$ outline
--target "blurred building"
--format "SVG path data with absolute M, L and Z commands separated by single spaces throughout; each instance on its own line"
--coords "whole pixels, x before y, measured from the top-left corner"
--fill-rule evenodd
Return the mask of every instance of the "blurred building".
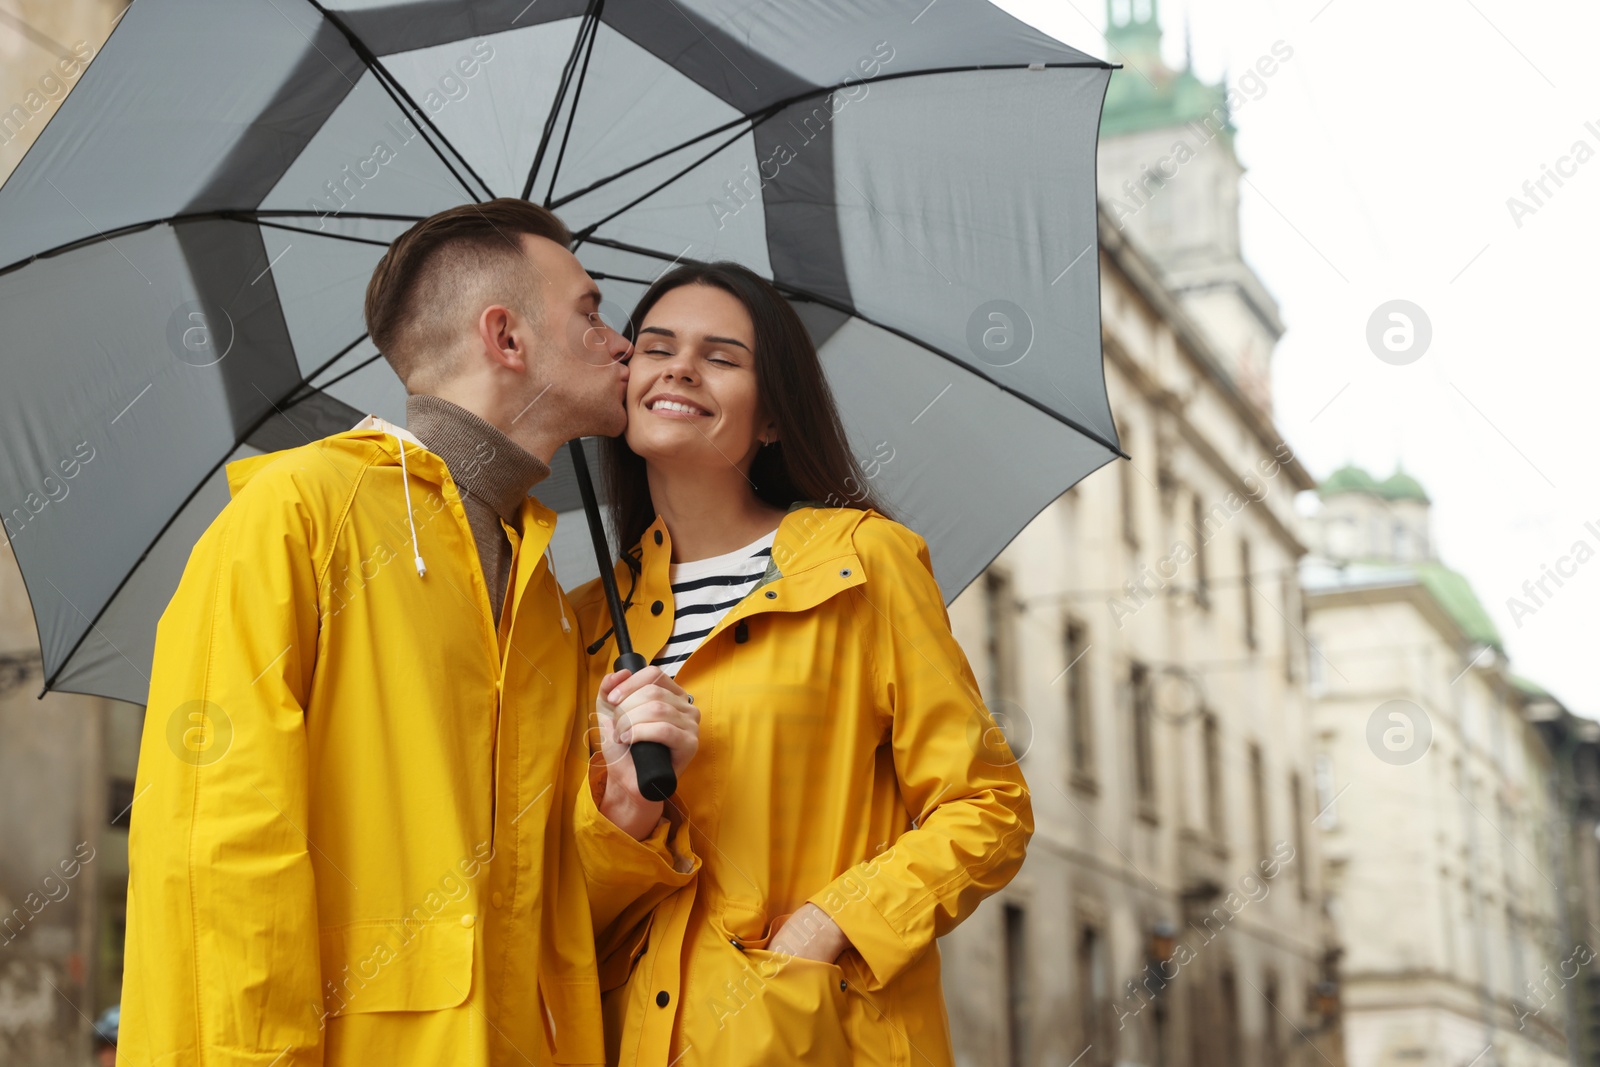
M 1297 563 L 1302 553 L 1293 500 L 1315 484 L 1270 419 L 1267 361 L 1282 329 L 1272 298 L 1239 255 L 1237 180 L 1226 90 L 1161 63 L 1154 0 L 1108 3 L 1111 55 L 1128 67 L 1113 75 L 1103 117 L 1100 156 L 1102 312 L 1108 395 L 1129 461 L 1109 465 L 1051 504 L 952 606 L 952 622 L 1028 776 L 1038 826 L 1022 873 L 942 942 L 951 1026 L 962 1065 L 1226 1067 L 1342 1063 L 1332 929 L 1324 913 L 1312 778 L 1314 750 Z M 1175 143 L 1193 146 L 1175 166 Z
M 127 870 L 126 835 L 142 709 L 93 697 L 52 695 L 36 700 L 43 683 L 33 617 L 8 539 L 28 535 L 15 510 L 24 502 L 2 501 L 8 538 L 0 551 L 0 1063 L 10 1067 L 43 1067 L 90 1062 L 90 1019 L 119 1000 Z M 111 29 L 126 0 L 6 0 L 0 3 L 0 176 L 9 175 Z
M 1556 842 L 1564 872 L 1564 922 L 1572 941 L 1600 952 L 1600 723 L 1574 714 L 1538 685 L 1524 678 L 1511 679 L 1523 700 L 1524 714 L 1536 725 L 1554 759 L 1556 773 L 1551 784 L 1558 825 L 1566 832 Z M 1569 1015 L 1567 1030 L 1572 1046 L 1572 1062 L 1587 1067 L 1600 1067 L 1600 966 L 1590 965 L 1573 975 L 1570 965 L 1564 973 L 1545 974 L 1542 969 L 1534 986 L 1553 983 L 1566 996 Z
M 1555 703 L 1511 674 L 1501 638 L 1466 580 L 1437 559 L 1429 522 L 1429 499 L 1418 482 L 1400 471 L 1381 482 L 1356 467 L 1344 467 L 1319 486 L 1320 508 L 1306 526 L 1314 552 L 1301 566 L 1313 652 L 1308 662 L 1317 736 L 1317 806 L 1331 910 L 1343 948 L 1342 983 L 1347 1058 L 1352 1067 L 1457 1067 L 1469 1063 L 1517 1067 L 1566 1063 L 1573 998 L 1593 990 L 1595 929 L 1589 927 L 1596 875 L 1594 725 L 1560 717 Z M 1587 840 L 1579 840 L 1565 814 L 1589 793 Z M 1542 739 L 1539 718 L 1552 735 L 1570 734 L 1564 752 Z M 1571 881 L 1580 867 L 1586 887 Z

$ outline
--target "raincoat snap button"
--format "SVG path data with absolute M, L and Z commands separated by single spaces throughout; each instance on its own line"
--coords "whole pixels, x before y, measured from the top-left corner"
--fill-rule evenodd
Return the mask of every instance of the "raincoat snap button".
M 840 572 L 840 576 L 848 578 L 852 574 L 852 570 L 849 568 L 843 568 Z
M 463 927 L 470 927 L 474 925 L 475 921 L 475 916 L 470 914 L 462 915 L 460 922 Z
M 536 519 L 536 524 L 541 527 L 549 527 L 550 525 L 549 520 L 542 518 Z
M 663 602 L 659 600 L 652 602 L 650 610 L 652 615 L 660 615 L 664 608 Z
M 661 545 L 663 541 L 663 535 L 661 531 L 658 530 L 654 532 L 654 541 L 656 545 Z
M 847 982 L 844 980 L 840 980 L 839 986 L 841 991 L 846 991 L 847 987 Z
M 769 590 L 765 593 L 766 599 L 776 599 L 778 595 L 776 591 Z
M 497 908 L 502 907 L 504 902 L 503 894 L 499 892 L 493 892 L 491 899 L 492 905 Z
M 663 990 L 658 992 L 655 999 L 658 1007 L 666 1008 L 670 1000 L 670 996 L 667 991 Z

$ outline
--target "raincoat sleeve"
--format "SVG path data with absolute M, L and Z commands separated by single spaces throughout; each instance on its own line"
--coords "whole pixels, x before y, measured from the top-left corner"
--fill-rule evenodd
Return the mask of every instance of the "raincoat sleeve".
M 659 903 L 694 879 L 701 863 L 691 848 L 687 826 L 671 806 L 651 835 L 641 842 L 616 826 L 599 808 L 607 783 L 606 766 L 597 751 L 587 755 L 588 772 L 579 785 L 575 816 L 575 835 L 587 888 L 603 988 L 609 988 L 625 976 L 633 951 L 648 929 L 648 918 Z M 584 642 L 593 641 L 609 625 L 598 578 L 571 592 Z M 606 673 L 607 656 L 588 657 L 585 691 L 589 708 Z M 590 740 L 598 736 L 591 729 Z
M 907 528 L 882 517 L 868 517 L 855 532 L 856 547 L 866 579 L 860 613 L 872 635 L 880 713 L 889 716 L 889 735 L 900 792 L 916 824 L 885 851 L 847 870 L 809 900 L 837 922 L 858 957 L 867 989 L 882 989 L 942 935 L 964 920 L 984 898 L 1004 886 L 1020 867 L 1034 825 L 1029 792 L 1019 768 L 982 699 L 966 658 L 954 637 L 924 539 Z
M 603 799 L 605 787 L 605 765 L 598 752 L 590 757 L 589 773 L 580 790 L 576 815 L 578 850 L 584 870 L 596 940 L 596 954 L 605 975 L 607 960 L 621 951 L 631 958 L 631 949 L 642 936 L 646 921 L 657 905 L 693 879 L 701 864 L 690 848 L 687 824 L 671 815 L 662 819 L 649 837 L 640 841 L 619 828 L 599 809 L 596 794 Z
M 199 540 L 159 624 L 132 811 L 126 974 L 120 1062 L 290 1067 L 323 1063 L 317 906 L 307 838 L 308 784 L 305 709 L 316 652 L 318 615 L 309 519 L 288 478 L 263 473 L 243 489 Z

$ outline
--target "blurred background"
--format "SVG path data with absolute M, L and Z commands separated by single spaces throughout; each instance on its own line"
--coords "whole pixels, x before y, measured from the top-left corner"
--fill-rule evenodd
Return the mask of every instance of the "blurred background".
M 1052 503 L 952 606 L 951 619 L 1032 786 L 1038 828 L 1021 876 L 942 943 L 951 1026 L 961 1063 L 999 1067 L 1600 1065 L 1600 673 L 1600 480 L 1594 473 L 1595 240 L 1600 237 L 1600 11 L 1592 4 L 1498 0 L 999 0 L 1002 8 L 1075 46 L 1117 63 L 1103 112 L 1099 165 L 1103 337 L 1110 400 L 1129 461 L 1110 464 Z M 69 694 L 44 697 L 30 603 L 8 548 L 0 560 L 0 1065 L 91 1064 L 102 1052 L 94 1021 L 120 1001 L 130 811 L 142 708 Z M 58 61 L 96 52 L 125 8 L 121 0 L 0 0 L 0 174 L 9 174 L 71 86 Z M 939 0 L 932 0 L 906 31 L 939 33 Z

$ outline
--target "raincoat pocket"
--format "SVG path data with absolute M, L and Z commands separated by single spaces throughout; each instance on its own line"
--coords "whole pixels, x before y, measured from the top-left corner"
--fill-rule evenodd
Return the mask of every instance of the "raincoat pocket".
M 325 1010 L 330 1017 L 366 1012 L 429 1011 L 453 1007 L 466 1001 L 472 982 L 474 930 L 455 917 L 421 923 L 405 920 L 366 920 L 321 929 L 319 936 Z
M 755 1067 L 768 1064 L 841 1066 L 853 1060 L 845 1029 L 846 1008 L 843 970 L 834 964 L 747 947 L 731 950 L 738 956 L 731 962 L 736 974 L 724 989 L 730 995 L 716 1008 L 717 1028 L 711 1035 L 702 1061 L 710 1067 Z

